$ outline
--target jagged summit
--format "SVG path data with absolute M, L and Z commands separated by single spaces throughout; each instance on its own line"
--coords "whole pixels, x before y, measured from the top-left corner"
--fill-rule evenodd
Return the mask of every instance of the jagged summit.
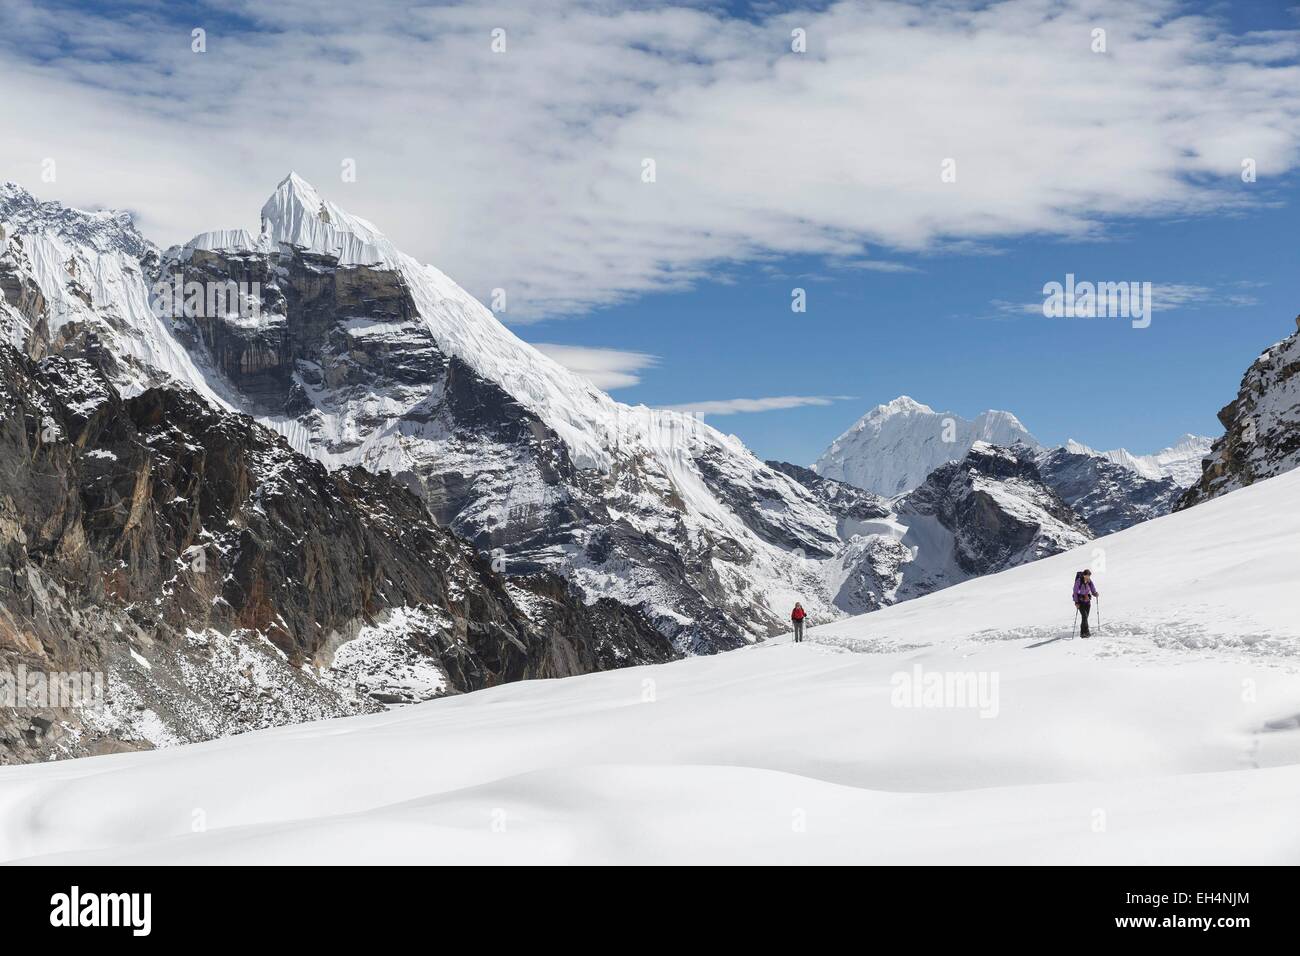
M 930 414 L 935 411 L 929 406 L 919 402 L 906 395 L 902 395 L 886 403 L 880 404 L 870 411 L 864 418 L 874 419 L 897 414 L 914 413 Z
M 261 209 L 261 235 L 266 241 L 285 244 L 338 259 L 343 265 L 397 265 L 400 255 L 378 228 L 368 221 L 350 214 L 337 205 L 322 198 L 314 186 L 292 171 L 279 185 Z
M 338 268 L 379 270 L 399 274 L 411 301 L 412 321 L 426 329 L 441 350 L 460 359 L 485 378 L 500 383 L 510 395 L 556 430 L 570 448 L 579 467 L 601 469 L 610 467 L 607 439 L 627 410 L 586 381 L 519 339 L 494 314 L 448 276 L 398 249 L 375 225 L 324 198 L 309 181 L 292 172 L 281 181 L 262 208 L 258 235 L 240 229 L 203 233 L 178 250 L 169 251 L 176 260 L 188 260 L 196 249 L 234 257 L 278 255 L 282 247 L 331 260 Z
M 894 496 L 918 487 L 936 467 L 965 455 L 977 440 L 1005 446 L 1021 442 L 1037 448 L 1038 442 L 1013 413 L 989 409 L 970 421 L 949 412 L 939 412 L 905 394 L 869 411 L 835 441 L 812 468 L 818 473 L 885 496 Z
M 105 253 L 120 251 L 137 258 L 145 255 L 155 247 L 137 231 L 132 214 L 124 210 L 110 209 L 91 211 L 65 205 L 57 201 L 43 201 L 19 183 L 7 181 L 0 185 L 0 220 L 7 234 L 50 237 Z

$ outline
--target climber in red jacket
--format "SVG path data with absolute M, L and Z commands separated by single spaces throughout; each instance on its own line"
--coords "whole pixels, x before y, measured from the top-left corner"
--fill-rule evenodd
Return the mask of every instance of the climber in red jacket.
M 801 603 L 797 602 L 792 612 L 791 617 L 794 629 L 794 643 L 802 642 L 804 627 L 804 622 L 807 615 Z

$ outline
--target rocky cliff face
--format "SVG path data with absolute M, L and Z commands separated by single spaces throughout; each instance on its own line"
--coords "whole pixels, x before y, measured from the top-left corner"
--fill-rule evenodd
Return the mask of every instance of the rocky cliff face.
M 1043 481 L 1085 522 L 1092 534 L 1099 536 L 1116 532 L 1140 522 L 1170 513 L 1184 490 L 1172 477 L 1147 478 L 1105 457 L 1057 448 L 1038 455 L 1037 464 Z
M 419 498 L 392 478 L 355 468 L 330 471 L 246 417 L 219 411 L 180 389 L 153 389 L 125 399 L 90 361 L 55 356 L 34 362 L 0 345 L 0 391 L 4 396 L 0 465 L 0 669 L 8 673 L 93 672 L 105 675 L 107 698 L 101 708 L 8 710 L 0 735 L 0 761 L 198 739 L 260 726 L 351 712 L 519 679 L 560 676 L 674 656 L 668 642 L 625 608 L 583 604 L 562 579 L 540 574 L 507 584 L 475 550 L 435 524 Z
M 1244 374 L 1237 397 L 1217 413 L 1226 433 L 1215 441 L 1204 463 L 1201 478 L 1178 500 L 1177 509 L 1186 508 L 1263 479 L 1300 467 L 1300 318 L 1296 318 L 1298 331 L 1262 353 Z
M 935 470 L 920 487 L 904 497 L 897 506 L 901 517 L 931 518 L 952 536 L 952 558 L 957 568 L 970 577 L 993 573 L 1080 545 L 1092 538 L 1091 532 L 1060 497 L 1047 487 L 1035 462 L 1036 451 L 1025 444 L 1004 448 L 977 441 L 962 462 L 952 462 Z
M 767 465 L 799 482 L 811 492 L 823 507 L 838 519 L 840 536 L 846 539 L 853 533 L 855 524 L 881 519 L 890 514 L 890 503 L 888 499 L 850 484 L 820 475 L 812 469 L 785 462 L 768 461 Z
M 44 342 L 47 334 L 40 327 L 46 312 L 46 300 L 32 273 L 22 240 L 8 231 L 12 229 L 0 221 L 0 299 L 6 304 L 9 321 L 0 324 L 0 339 L 20 349 L 26 348 L 29 342 Z

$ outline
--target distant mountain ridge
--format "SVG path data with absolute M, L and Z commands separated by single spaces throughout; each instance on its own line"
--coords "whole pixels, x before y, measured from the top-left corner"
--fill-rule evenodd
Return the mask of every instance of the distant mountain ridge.
M 1107 451 L 1097 451 L 1073 439 L 1068 440 L 1064 448 L 1070 452 L 1106 459 L 1150 480 L 1171 479 L 1178 487 L 1187 488 L 1199 481 L 1202 471 L 1202 463 L 1209 453 L 1214 439 L 1187 433 L 1170 446 L 1148 455 L 1134 455 L 1124 448 Z
M 962 458 L 978 440 L 1003 447 L 1019 442 L 1036 447 L 1038 442 L 1011 412 L 989 410 L 970 421 L 950 412 L 939 412 L 905 395 L 872 409 L 833 442 L 812 467 L 817 474 L 845 482 L 886 497 L 892 497 L 918 487 L 937 468 L 951 460 Z
M 933 471 L 918 488 L 889 500 L 796 466 L 776 465 L 809 486 L 838 516 L 840 532 L 850 542 L 832 561 L 836 605 L 853 613 L 867 612 L 1076 547 L 1093 537 L 1092 531 L 1054 491 L 1039 470 L 1037 449 L 1022 442 L 1004 447 L 977 440 L 962 459 L 948 462 Z

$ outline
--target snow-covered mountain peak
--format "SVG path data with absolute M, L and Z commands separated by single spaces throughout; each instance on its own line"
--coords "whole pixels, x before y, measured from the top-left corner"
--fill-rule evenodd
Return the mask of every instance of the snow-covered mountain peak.
M 159 259 L 158 248 L 140 234 L 130 213 L 118 210 L 87 211 L 39 199 L 18 184 L 7 183 L 0 190 L 0 222 L 6 223 L 5 232 L 21 244 L 21 254 L 15 257 L 15 267 L 39 288 L 43 301 L 40 316 L 33 316 L 23 332 L 23 351 L 41 354 L 56 340 L 60 349 L 76 354 L 91 349 L 123 395 L 128 397 L 169 380 L 183 383 L 218 406 L 222 405 L 189 355 L 152 308 L 151 286 Z M 0 337 L 14 339 L 15 328 L 0 329 Z M 11 251 L 15 243 L 6 240 L 5 249 Z M 36 334 L 44 341 L 25 341 Z
M 1005 446 L 1021 442 L 1037 448 L 1038 442 L 1013 413 L 989 409 L 971 421 L 949 412 L 940 412 L 904 394 L 870 410 L 834 442 L 813 467 L 818 474 L 846 482 L 887 497 L 898 495 L 919 486 L 935 468 L 966 455 L 976 441 Z
M 5 233 L 12 235 L 55 237 L 66 244 L 80 246 L 98 253 L 121 252 L 137 258 L 143 257 L 155 247 L 137 231 L 132 214 L 122 210 L 89 211 L 67 206 L 55 201 L 43 201 L 17 183 L 7 180 L 0 188 L 0 222 L 5 223 Z
M 350 214 L 337 205 L 322 198 L 313 186 L 292 171 L 278 186 L 261 210 L 261 234 L 265 241 L 290 245 L 303 250 L 337 258 L 343 265 L 395 265 L 399 255 L 387 238 L 370 222 Z
M 1003 410 L 987 410 L 975 418 L 977 429 L 981 435 L 992 435 L 1002 433 L 1008 433 L 1014 436 L 1019 436 L 1015 439 L 1027 444 L 1036 445 L 1036 441 L 1016 415 L 1009 411 Z M 995 440 L 990 437 L 989 441 Z
M 919 402 L 906 395 L 902 395 L 890 401 L 877 406 L 869 412 L 859 424 L 865 421 L 879 421 L 896 415 L 911 414 L 934 414 L 934 410 L 929 406 Z
M 617 403 L 583 379 L 516 337 L 492 312 L 448 276 L 398 249 L 377 226 L 323 197 L 315 187 L 296 173 L 289 173 L 262 207 L 258 236 L 240 228 L 204 233 L 168 254 L 176 260 L 189 261 L 197 249 L 235 258 L 255 254 L 271 257 L 285 250 L 328 259 L 342 269 L 366 269 L 398 274 L 413 313 L 407 330 L 354 327 L 348 335 L 398 337 L 411 346 L 418 338 L 430 336 L 440 350 L 463 361 L 485 379 L 498 383 L 516 400 L 558 432 L 579 467 L 606 471 L 610 465 L 609 444 L 628 441 L 626 423 L 640 421 L 647 409 L 630 409 Z M 303 451 L 312 452 L 291 429 L 287 436 Z
M 1013 461 L 1017 460 L 1016 456 L 1009 447 L 997 445 L 981 440 L 976 440 L 972 445 L 968 454 L 990 458 L 998 458 L 1008 461 Z

